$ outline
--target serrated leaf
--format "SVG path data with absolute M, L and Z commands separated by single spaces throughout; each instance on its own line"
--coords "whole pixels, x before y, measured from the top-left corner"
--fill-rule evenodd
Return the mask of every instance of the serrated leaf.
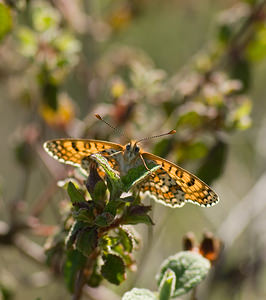
M 169 300 L 173 294 L 175 289 L 176 281 L 176 277 L 174 272 L 170 269 L 168 269 L 164 274 L 164 275 L 159 287 L 159 300 Z
M 72 182 L 69 182 L 68 184 L 67 191 L 71 201 L 74 205 L 74 203 L 82 202 L 86 202 L 86 201 L 82 194 L 80 193 Z
M 186 293 L 199 284 L 207 275 L 209 271 L 210 267 L 210 262 L 199 254 L 191 251 L 182 251 L 173 256 L 171 256 L 164 261 L 161 266 L 160 272 L 157 276 L 157 283 L 159 287 L 165 275 L 165 272 L 168 272 L 169 269 L 175 273 L 176 278 L 175 289 L 173 293 L 172 297 L 177 297 Z
M 161 166 L 154 163 L 150 163 L 146 166 L 151 170 L 147 170 L 144 165 L 141 165 L 135 168 L 130 169 L 125 176 L 121 177 L 121 180 L 123 184 L 123 190 L 126 192 L 130 191 L 130 190 L 144 180 L 148 176 L 152 173 L 159 169 Z
M 112 254 L 108 254 L 104 256 L 103 257 L 104 263 L 101 269 L 101 272 L 102 276 L 110 282 L 117 285 L 121 284 L 125 279 L 126 274 L 125 273 L 125 265 L 121 257 L 117 255 Z
M 209 185 L 222 174 L 227 156 L 228 149 L 228 145 L 222 141 L 218 141 L 211 150 L 202 164 L 198 170 L 197 175 L 200 178 Z
M 74 288 L 76 280 L 77 273 L 83 268 L 85 264 L 87 259 L 82 253 L 77 250 L 71 250 L 67 252 L 67 257 L 66 261 L 64 265 L 64 279 L 66 283 L 68 290 L 72 293 L 74 290 Z
M 123 244 L 124 251 L 129 252 L 127 253 L 131 253 L 133 250 L 133 237 L 126 231 L 121 228 L 119 228 L 119 234 L 118 232 L 120 239 L 122 246 Z
M 82 230 L 78 232 L 76 243 L 76 247 L 83 255 L 88 257 L 93 251 L 97 246 L 98 242 L 98 234 L 96 229 L 94 228 L 90 228 L 86 227 L 88 228 L 83 228 Z
M 112 253 L 115 253 L 119 255 L 123 260 L 126 267 L 127 268 L 129 269 L 136 265 L 136 263 L 131 253 L 125 252 L 121 244 L 115 245 L 117 246 L 112 247 Z
M 12 24 L 12 18 L 10 9 L 5 5 L 2 3 L 0 3 L 0 41 L 2 40 L 7 33 L 11 30 Z
M 132 290 L 127 292 L 123 295 L 122 300 L 156 300 L 158 299 L 154 293 L 147 289 L 145 289 L 133 288 Z

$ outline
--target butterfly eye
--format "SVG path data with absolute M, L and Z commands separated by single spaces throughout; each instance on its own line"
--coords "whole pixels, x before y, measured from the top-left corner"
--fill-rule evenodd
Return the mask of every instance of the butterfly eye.
M 141 150 L 140 149 L 137 145 L 135 148 L 135 152 L 137 153 Z
M 126 150 L 128 150 L 129 152 L 130 148 L 130 144 L 127 144 L 126 146 Z

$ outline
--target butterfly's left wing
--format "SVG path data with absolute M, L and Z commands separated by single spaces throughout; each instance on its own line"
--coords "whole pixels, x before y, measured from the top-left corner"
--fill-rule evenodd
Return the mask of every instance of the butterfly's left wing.
M 86 167 L 86 160 L 91 154 L 100 153 L 104 155 L 109 158 L 110 154 L 123 150 L 123 146 L 119 144 L 104 141 L 87 139 L 72 139 L 57 139 L 48 141 L 44 143 L 44 148 L 48 154 L 57 160 L 63 163 L 81 167 L 86 171 L 88 171 Z M 114 158 L 110 157 L 108 160 L 112 168 L 117 168 L 117 163 Z
M 161 168 L 150 176 L 149 179 L 140 186 L 140 190 L 143 192 L 149 191 L 157 200 L 165 205 L 172 207 L 178 207 L 183 206 L 187 201 L 202 206 L 211 206 L 215 204 L 219 201 L 218 195 L 206 184 L 197 177 L 184 169 L 168 161 L 150 153 L 141 153 L 146 162 L 152 161 L 161 166 Z

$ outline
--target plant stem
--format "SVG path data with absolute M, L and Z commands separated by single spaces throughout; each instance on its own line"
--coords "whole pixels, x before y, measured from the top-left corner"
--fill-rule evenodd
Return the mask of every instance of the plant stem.
M 75 291 L 72 297 L 72 300 L 79 300 L 81 298 L 83 290 L 83 288 L 86 282 L 84 273 L 84 269 L 80 270 L 80 271 L 76 280 L 75 287 Z
M 96 259 L 100 253 L 100 251 L 97 247 L 91 254 L 88 258 L 86 265 L 83 269 L 81 269 L 78 275 L 76 280 L 74 293 L 72 297 L 72 300 L 80 300 L 83 293 L 83 289 L 88 279 L 91 276 L 92 272 L 93 265 Z
M 197 293 L 197 288 L 195 287 L 192 291 L 191 296 L 191 300 L 197 300 L 196 291 Z

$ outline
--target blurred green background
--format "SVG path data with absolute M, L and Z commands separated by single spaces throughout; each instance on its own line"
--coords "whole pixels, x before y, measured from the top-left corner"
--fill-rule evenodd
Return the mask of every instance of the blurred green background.
M 248 85 L 232 95 L 244 94 L 252 102 L 251 125 L 241 131 L 234 125 L 217 125 L 216 133 L 201 130 L 196 139 L 204 153 L 185 157 L 189 150 L 185 135 L 192 133 L 182 126 L 179 131 L 178 119 L 185 109 L 176 104 L 169 114 L 166 108 L 179 101 L 173 90 L 179 78 L 174 75 L 191 69 L 201 73 L 207 72 L 208 67 L 194 67 L 200 64 L 199 54 L 212 65 L 213 61 L 208 58 L 216 44 L 222 12 L 238 5 L 243 5 L 239 11 L 245 16 L 245 9 L 257 1 L 188 0 L 148 1 L 72 1 L 39 1 L 40 9 L 36 18 L 41 21 L 42 13 L 48 6 L 55 12 L 54 21 L 57 25 L 37 24 L 32 19 L 33 1 L 6 1 L 12 20 L 12 26 L 0 41 L 0 135 L 1 139 L 0 196 L 0 219 L 6 223 L 27 219 L 38 201 L 48 192 L 53 171 L 56 179 L 63 178 L 68 172 L 56 162 L 48 159 L 41 148 L 42 143 L 49 138 L 72 136 L 80 136 L 124 143 L 125 141 L 94 118 L 95 111 L 101 114 L 109 121 L 124 130 L 132 139 L 157 134 L 173 128 L 177 129 L 177 136 L 168 152 L 156 140 L 143 145 L 147 151 L 153 152 L 157 145 L 158 153 L 196 173 L 205 160 L 210 158 L 209 154 L 218 136 L 228 146 L 226 160 L 219 156 L 223 170 L 211 184 L 220 197 L 220 202 L 214 207 L 204 208 L 188 204 L 181 208 L 171 209 L 156 203 L 153 208 L 153 219 L 155 223 L 152 244 L 148 239 L 147 226 L 136 227 L 142 237 L 141 250 L 136 255 L 137 267 L 143 249 L 150 248 L 137 273 L 129 272 L 127 280 L 119 287 L 104 284 L 120 296 L 133 286 L 155 289 L 155 275 L 161 262 L 168 256 L 182 249 L 182 237 L 191 230 L 200 242 L 204 231 L 210 231 L 222 241 L 224 251 L 217 265 L 198 290 L 198 299 L 266 299 L 265 277 L 266 248 L 265 213 L 266 209 L 265 188 L 266 133 L 265 104 L 266 57 L 265 10 L 261 21 L 250 34 L 255 36 L 257 30 L 264 28 L 264 48 L 258 50 L 258 59 L 247 59 L 240 73 L 248 78 Z M 13 246 L 0 244 L 0 286 L 5 286 L 16 299 L 59 299 L 70 297 L 60 278 L 50 274 L 47 267 L 33 262 Z M 57 188 L 51 195 L 52 199 L 39 217 L 42 224 L 57 225 L 60 219 L 58 208 L 59 202 L 67 196 Z M 139 84 L 133 84 L 128 71 L 131 61 L 140 61 L 159 76 L 149 87 L 149 81 L 153 75 L 136 73 L 141 79 Z M 25 232 L 26 237 L 42 247 L 45 242 L 47 233 Z M 66 40 L 53 52 L 46 44 L 54 44 L 64 32 Z M 222 104 L 214 104 L 215 110 L 222 111 L 225 120 L 231 108 L 232 101 L 225 110 L 221 109 Z M 229 67 L 221 68 L 230 78 L 235 79 L 229 63 Z M 213 54 L 215 60 L 227 47 L 226 43 Z M 38 51 L 34 48 L 33 35 L 41 44 Z M 58 106 L 62 98 L 62 106 L 70 111 L 59 112 Z M 48 111 L 55 104 L 59 116 Z M 163 79 L 156 72 L 157 68 L 164 71 Z M 214 161 L 213 169 L 220 169 L 219 162 Z M 134 114 L 126 111 L 132 103 Z M 123 99 L 121 89 L 128 92 Z M 59 125 L 55 121 L 62 117 Z M 182 154 L 177 148 L 180 143 Z M 256 50 L 248 49 L 254 55 Z M 141 76 L 149 76 L 144 81 Z M 147 85 L 150 91 L 144 91 Z

